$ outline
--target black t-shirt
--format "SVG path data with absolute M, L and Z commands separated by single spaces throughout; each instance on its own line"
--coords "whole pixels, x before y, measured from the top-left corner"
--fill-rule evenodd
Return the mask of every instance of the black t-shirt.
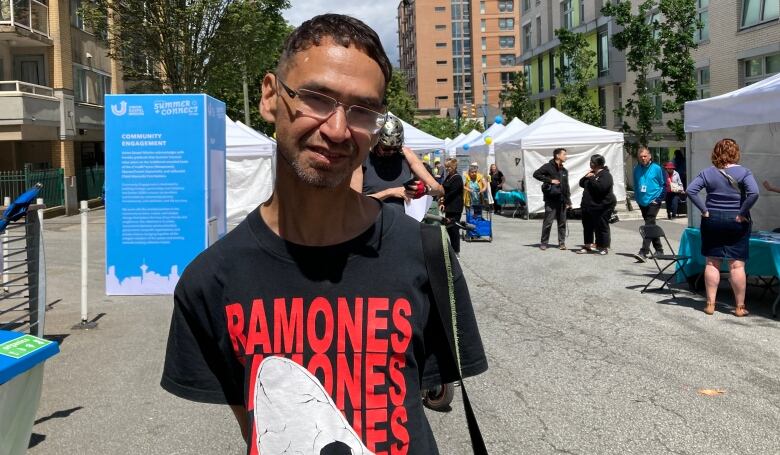
M 400 151 L 387 156 L 379 156 L 370 152 L 363 165 L 363 188 L 362 193 L 370 195 L 387 189 L 400 187 L 414 176 L 409 165 L 402 152 Z M 384 202 L 403 206 L 403 198 L 384 198 Z
M 444 191 L 444 197 L 445 213 L 462 213 L 463 209 L 463 201 L 464 183 L 461 175 L 457 173 L 447 175 L 442 184 Z
M 490 180 L 491 193 L 494 195 L 500 190 L 499 185 L 504 181 L 504 174 L 499 170 L 495 173 L 490 175 L 491 179 Z
M 196 401 L 246 406 L 251 421 L 248 454 L 313 453 L 337 447 L 350 447 L 353 453 L 377 453 L 437 454 L 436 444 L 419 398 L 421 386 L 454 381 L 454 367 L 431 293 L 422 248 L 419 223 L 384 204 L 375 224 L 360 236 L 342 244 L 325 247 L 306 247 L 285 241 L 270 230 L 256 210 L 224 238 L 198 256 L 185 270 L 175 291 L 173 313 L 161 386 L 175 395 Z M 454 270 L 462 375 L 472 376 L 488 369 L 463 272 L 455 261 Z

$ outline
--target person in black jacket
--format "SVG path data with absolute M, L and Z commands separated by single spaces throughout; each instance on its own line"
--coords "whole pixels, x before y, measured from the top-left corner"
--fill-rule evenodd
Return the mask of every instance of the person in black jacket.
M 609 219 L 616 204 L 616 198 L 613 192 L 613 179 L 603 156 L 596 154 L 591 157 L 590 162 L 591 171 L 579 180 L 579 184 L 584 190 L 581 203 L 583 228 L 584 232 L 584 247 L 576 253 L 581 254 L 592 252 L 602 255 L 606 255 L 610 246 L 610 232 Z
M 563 148 L 558 148 L 553 151 L 553 159 L 535 171 L 533 177 L 542 182 L 542 189 L 545 205 L 545 215 L 543 223 L 540 247 L 541 250 L 546 250 L 552 226 L 553 220 L 557 220 L 559 249 L 565 250 L 566 222 L 566 210 L 571 207 L 570 190 L 568 179 L 568 171 L 563 167 L 567 157 L 567 151 Z
M 463 194 L 464 190 L 464 184 L 463 179 L 457 170 L 458 162 L 456 158 L 450 158 L 445 161 L 445 176 L 442 185 L 444 189 L 444 194 L 439 200 L 440 211 L 442 211 L 447 221 L 447 230 L 453 250 L 458 255 L 460 251 L 460 239 L 458 227 L 451 224 L 460 220 L 464 206 Z

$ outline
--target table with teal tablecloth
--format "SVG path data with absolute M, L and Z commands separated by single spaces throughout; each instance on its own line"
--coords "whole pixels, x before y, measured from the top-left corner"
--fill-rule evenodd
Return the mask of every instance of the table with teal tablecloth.
M 752 233 L 749 243 L 749 257 L 746 263 L 746 275 L 779 278 L 780 274 L 780 236 L 767 232 Z M 690 276 L 703 272 L 705 264 L 705 258 L 701 253 L 701 234 L 699 228 L 687 228 L 682 235 L 678 255 L 689 256 L 690 260 L 685 263 L 684 270 Z M 776 314 L 776 309 L 780 300 L 779 294 L 773 305 L 773 314 Z M 723 260 L 722 271 L 728 271 L 728 264 Z
M 511 206 L 515 207 L 515 211 L 513 214 L 513 218 L 520 209 L 526 205 L 526 198 L 525 193 L 515 190 L 510 191 L 497 191 L 495 198 L 495 202 L 499 205 L 503 207 L 507 206 Z

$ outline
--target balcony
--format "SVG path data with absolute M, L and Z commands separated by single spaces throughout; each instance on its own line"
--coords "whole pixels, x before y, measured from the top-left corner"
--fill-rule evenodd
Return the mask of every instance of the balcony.
M 22 29 L 45 38 L 49 37 L 48 11 L 47 0 L 0 0 L 0 40 L 5 32 L 12 31 L 6 29 L 11 28 Z
M 54 96 L 54 92 L 52 88 L 42 86 L 19 81 L 0 81 L 0 126 L 13 125 L 59 128 L 60 124 L 60 100 Z

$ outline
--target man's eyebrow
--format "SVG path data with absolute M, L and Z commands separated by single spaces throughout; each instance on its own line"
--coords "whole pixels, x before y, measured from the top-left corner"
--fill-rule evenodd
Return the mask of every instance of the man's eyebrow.
M 380 110 L 383 106 L 383 100 L 377 98 L 356 96 L 352 96 L 345 104 L 349 105 L 354 104 L 372 109 Z M 302 84 L 299 88 L 317 92 L 330 96 L 335 99 L 344 102 L 341 98 L 341 94 L 336 92 L 328 87 L 313 81 Z

